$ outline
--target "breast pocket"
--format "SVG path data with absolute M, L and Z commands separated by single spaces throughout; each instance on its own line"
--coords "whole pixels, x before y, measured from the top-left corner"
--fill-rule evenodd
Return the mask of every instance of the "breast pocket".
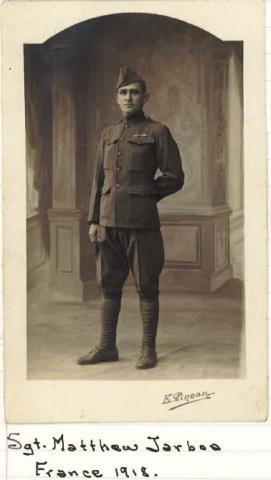
M 147 137 L 133 137 L 128 140 L 130 147 L 130 153 L 128 161 L 129 178 L 128 193 L 135 195 L 140 195 L 145 196 L 154 194 L 154 181 L 153 179 L 155 171 L 154 143 L 154 139 L 149 136 Z
M 138 171 L 146 171 L 151 172 L 154 168 L 154 138 L 150 136 L 131 137 L 128 141 L 130 146 L 129 165 L 129 170 Z
M 110 139 L 105 142 L 104 149 L 104 165 L 103 163 L 104 170 L 108 170 L 111 168 L 112 168 L 113 163 L 116 152 L 116 143 L 118 139 L 119 138 L 113 138 L 115 139 Z

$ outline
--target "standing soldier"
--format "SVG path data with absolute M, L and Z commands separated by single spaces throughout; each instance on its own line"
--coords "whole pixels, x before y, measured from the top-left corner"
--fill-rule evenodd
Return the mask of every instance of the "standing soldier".
M 144 116 L 143 107 L 149 97 L 144 80 L 134 71 L 128 67 L 123 67 L 120 72 L 116 92 L 116 99 L 123 116 L 121 122 L 104 129 L 100 140 L 92 187 L 88 220 L 90 225 L 89 234 L 91 241 L 96 243 L 97 276 L 102 291 L 101 314 L 101 335 L 99 345 L 92 348 L 88 354 L 78 359 L 80 365 L 92 364 L 119 360 L 116 344 L 116 334 L 118 318 L 120 310 L 123 285 L 131 268 L 139 296 L 143 328 L 143 336 L 140 354 L 135 367 L 142 369 L 154 367 L 157 362 L 157 358 L 155 345 L 159 314 L 159 278 L 164 262 L 164 252 L 157 206 L 157 201 L 183 188 L 184 177 L 179 150 L 168 128 L 160 123 Z

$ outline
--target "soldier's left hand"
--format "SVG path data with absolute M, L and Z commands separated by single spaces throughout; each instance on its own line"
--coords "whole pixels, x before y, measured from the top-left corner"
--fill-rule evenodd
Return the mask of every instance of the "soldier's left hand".
M 98 232 L 99 226 L 96 224 L 91 224 L 89 230 L 89 237 L 91 242 L 93 243 L 97 241 L 98 236 Z

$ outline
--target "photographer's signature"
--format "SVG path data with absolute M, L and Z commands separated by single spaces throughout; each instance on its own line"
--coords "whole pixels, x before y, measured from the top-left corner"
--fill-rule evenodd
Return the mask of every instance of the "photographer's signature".
M 162 404 L 168 406 L 170 410 L 174 410 L 183 406 L 193 403 L 205 400 L 210 400 L 215 393 L 216 392 L 201 391 L 203 392 L 197 391 L 199 392 L 188 393 L 178 392 L 165 394 L 163 399 Z

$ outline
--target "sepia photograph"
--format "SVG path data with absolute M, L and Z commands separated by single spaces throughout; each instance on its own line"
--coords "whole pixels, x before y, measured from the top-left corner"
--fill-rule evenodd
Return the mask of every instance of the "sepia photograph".
M 245 326 L 243 311 L 243 68 L 243 42 L 224 42 L 207 32 L 179 20 L 157 15 L 135 13 L 104 16 L 70 27 L 42 44 L 24 45 L 27 183 L 28 348 L 28 379 L 127 379 L 238 378 L 245 374 L 242 342 Z
M 46 406 L 33 408 L 8 406 L 10 418 L 31 421 L 75 421 L 155 420 L 264 419 L 266 404 L 264 244 L 266 231 L 264 220 L 265 205 L 264 128 L 261 118 L 264 105 L 263 73 L 259 70 L 258 83 L 252 86 L 254 66 L 261 63 L 261 36 L 252 51 L 252 24 L 261 29 L 262 9 L 257 1 L 255 23 L 238 14 L 233 22 L 222 23 L 218 7 L 211 2 L 180 1 L 175 13 L 172 5 L 128 3 L 124 10 L 115 2 L 65 2 L 65 14 L 58 25 L 54 10 L 63 11 L 63 2 L 36 2 L 33 9 L 6 6 L 4 36 L 14 42 L 14 50 L 6 44 L 6 92 L 10 91 L 7 79 L 18 80 L 18 104 L 12 103 L 20 134 L 15 161 L 22 159 L 16 186 L 12 182 L 12 161 L 8 167 L 8 193 L 16 190 L 13 204 L 8 207 L 7 218 L 12 218 L 10 209 L 21 205 L 18 228 L 12 225 L 10 235 L 20 252 L 13 267 L 7 262 L 9 283 L 15 267 L 21 265 L 19 282 L 11 286 L 11 296 L 21 286 L 16 306 L 20 319 L 10 308 L 6 347 L 8 392 L 19 391 L 33 403 L 40 394 Z M 18 326 L 16 336 L 21 353 L 22 385 L 16 385 L 15 357 L 10 346 L 12 324 Z M 245 2 L 225 2 L 225 18 L 231 19 L 238 5 L 245 13 Z M 8 19 L 23 19 L 21 33 L 10 33 Z M 27 32 L 27 27 L 43 14 L 44 27 Z M 18 54 L 18 77 L 11 61 L 16 47 Z M 139 398 L 142 392 L 153 392 L 147 405 Z M 7 136 L 8 156 L 17 143 Z M 26 231 L 23 243 L 19 242 L 19 225 Z M 83 392 L 92 391 L 89 407 Z M 108 391 L 108 400 L 98 401 L 103 391 Z M 250 384 L 255 395 L 245 398 Z M 191 4 L 199 4 L 199 18 Z M 196 401 L 199 406 L 178 408 Z M 108 404 L 113 399 L 116 404 L 108 412 Z M 70 411 L 71 398 L 70 391 L 76 398 Z M 235 400 L 239 394 L 244 400 L 240 404 Z M 227 400 L 234 408 L 226 409 Z

